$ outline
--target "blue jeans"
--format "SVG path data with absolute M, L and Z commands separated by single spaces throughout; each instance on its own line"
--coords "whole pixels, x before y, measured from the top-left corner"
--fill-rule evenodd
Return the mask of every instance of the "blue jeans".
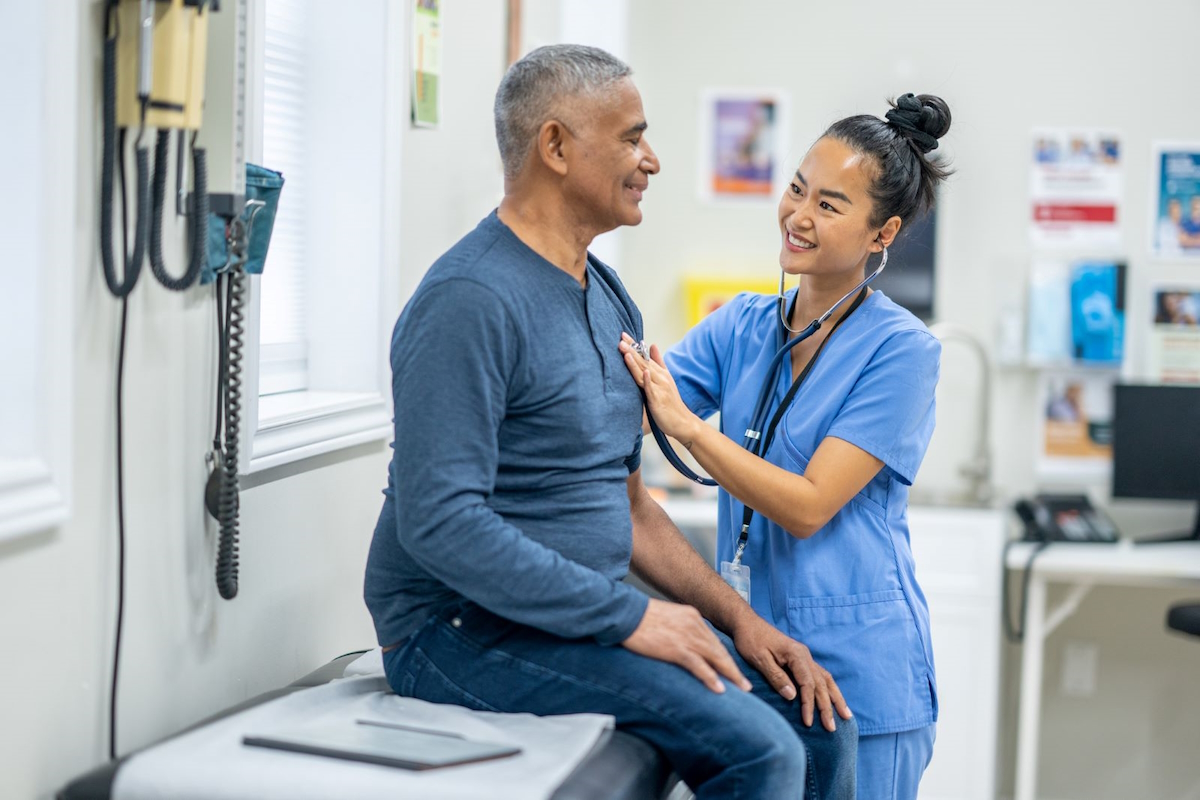
M 698 800 L 748 798 L 780 799 L 805 797 L 805 749 L 793 728 L 761 698 L 730 687 L 722 695 L 712 692 L 682 668 L 633 653 L 620 646 L 604 647 L 588 639 L 568 640 L 497 617 L 471 602 L 443 608 L 397 649 L 384 654 L 388 682 L 398 694 L 437 703 L 449 703 L 485 711 L 526 712 L 542 715 L 590 712 L 614 715 L 618 727 L 653 744 L 695 793 Z
M 719 631 L 713 631 L 730 652 L 736 664 L 753 686 L 752 692 L 778 712 L 795 730 L 805 747 L 807 780 L 805 800 L 855 800 L 857 793 L 858 728 L 856 719 L 844 720 L 835 713 L 836 730 L 832 732 L 825 730 L 815 710 L 813 726 L 807 727 L 802 723 L 799 700 L 787 701 L 772 688 L 761 673 L 744 661 L 729 638 Z M 875 800 L 874 795 L 862 794 L 864 798 Z

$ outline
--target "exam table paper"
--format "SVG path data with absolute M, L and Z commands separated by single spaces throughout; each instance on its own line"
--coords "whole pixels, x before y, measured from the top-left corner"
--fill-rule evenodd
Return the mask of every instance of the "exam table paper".
M 529 714 L 497 714 L 429 703 L 393 694 L 373 664 L 371 651 L 348 677 L 324 685 L 302 690 L 207 725 L 132 756 L 118 771 L 112 793 L 113 800 L 274 800 L 314 800 L 412 797 L 433 800 L 476 800 L 483 796 L 530 800 L 547 799 L 591 750 L 603 732 L 614 725 L 611 716 L 586 714 L 540 717 Z M 517 745 L 523 752 L 511 758 L 425 771 L 412 771 L 351 761 L 243 746 L 242 735 L 275 732 L 319 718 L 334 720 L 372 719 L 441 730 L 477 739 Z

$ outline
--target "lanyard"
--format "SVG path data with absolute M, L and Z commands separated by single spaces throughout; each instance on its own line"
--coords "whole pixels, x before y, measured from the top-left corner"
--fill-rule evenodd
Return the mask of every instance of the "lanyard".
M 762 457 L 770 447 L 779 423 L 794 399 L 799 389 L 815 365 L 824 348 L 841 324 L 860 306 L 867 296 L 867 289 L 864 285 L 852 304 L 836 322 L 792 384 L 780 403 L 766 428 L 762 431 L 762 423 L 769 405 L 769 398 L 773 391 L 762 393 L 750 428 L 746 432 L 744 447 L 753 454 Z M 733 561 L 734 566 L 739 565 L 747 543 L 749 527 L 755 512 L 749 505 L 744 505 L 742 524 Z M 769 375 L 767 386 L 773 387 L 782 364 L 781 360 L 775 363 Z M 796 301 L 794 297 L 793 308 Z

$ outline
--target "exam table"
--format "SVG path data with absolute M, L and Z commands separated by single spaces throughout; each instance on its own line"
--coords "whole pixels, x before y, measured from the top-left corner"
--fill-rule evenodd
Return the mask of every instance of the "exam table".
M 636 737 L 621 731 L 606 732 L 589 754 L 552 795 L 552 800 L 657 800 L 669 790 L 669 769 L 664 759 L 651 745 Z M 343 676 L 344 669 L 362 653 L 352 653 L 340 657 L 285 687 L 270 691 L 225 710 L 197 724 L 193 729 L 304 688 L 318 686 Z M 125 760 L 123 758 L 100 766 L 73 780 L 58 793 L 57 800 L 110 800 L 115 779 Z M 486 797 L 486 789 L 481 789 L 481 797 Z

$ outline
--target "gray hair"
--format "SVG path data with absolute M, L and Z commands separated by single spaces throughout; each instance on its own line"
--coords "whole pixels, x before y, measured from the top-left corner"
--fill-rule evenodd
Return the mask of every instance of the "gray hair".
M 564 100 L 592 94 L 630 75 L 632 71 L 625 63 L 601 49 L 584 45 L 560 44 L 537 48 L 513 64 L 507 71 L 498 89 L 494 106 L 494 116 L 496 135 L 506 179 L 514 179 L 521 170 L 538 131 L 545 122 L 561 114 Z

